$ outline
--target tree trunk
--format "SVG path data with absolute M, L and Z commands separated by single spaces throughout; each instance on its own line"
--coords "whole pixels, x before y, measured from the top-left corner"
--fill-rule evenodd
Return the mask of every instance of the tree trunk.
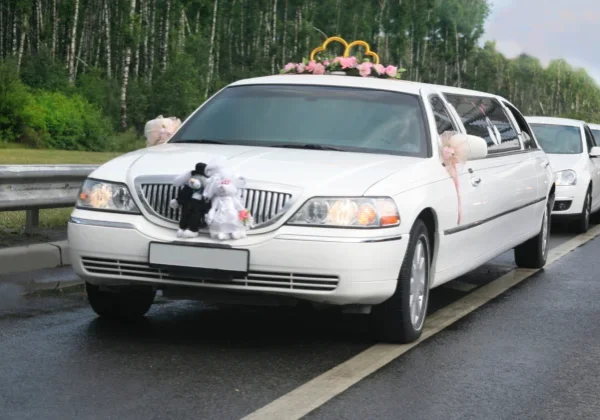
M 277 25 L 276 27 L 277 19 L 277 0 L 273 0 L 272 19 L 272 32 L 271 47 L 273 51 L 271 63 L 271 74 L 275 74 L 275 65 L 277 53 L 275 48 L 276 42 L 276 33 Z
M 17 55 L 17 19 L 16 12 L 13 8 L 13 18 L 12 39 L 12 55 L 15 56 Z M 9 15 L 10 17 L 10 12 Z
M 459 44 L 459 40 L 458 33 L 459 32 L 455 31 L 455 43 L 456 49 L 455 53 L 456 65 L 457 83 L 457 87 L 461 87 L 461 80 L 460 63 Z
M 217 19 L 218 5 L 218 0 L 214 0 L 213 15 L 211 29 L 208 63 L 208 72 L 206 81 L 205 98 L 207 98 L 209 93 L 211 83 L 214 69 L 214 59 L 215 39 L 215 35 Z
M 127 128 L 127 90 L 129 79 L 129 70 L 131 58 L 132 50 L 131 44 L 131 39 L 127 39 L 128 44 L 125 49 L 123 71 L 121 93 L 121 125 L 124 130 Z M 131 34 L 133 31 L 133 20 L 135 12 L 136 4 L 136 0 L 131 0 L 129 19 L 129 30 Z
M 52 30 L 51 51 L 51 57 L 55 59 L 56 50 L 57 38 L 57 34 L 59 23 L 59 18 L 57 12 L 57 0 L 53 0 L 52 6 L 53 24 Z
M 28 19 L 27 15 L 22 15 L 22 27 L 20 40 L 18 53 L 17 66 L 17 72 L 20 71 L 20 67 L 24 50 L 25 43 L 25 39 L 27 35 L 28 31 Z
M 155 32 L 156 10 L 156 0 L 152 0 L 151 7 L 150 31 L 149 40 L 150 38 L 149 52 L 149 56 L 147 62 L 147 70 L 146 68 L 148 82 L 151 83 L 153 74 L 154 62 L 156 44 L 155 39 L 156 39 Z
M 286 63 L 287 59 L 286 55 L 287 35 L 287 26 L 288 4 L 288 0 L 285 0 L 284 7 L 283 27 L 282 46 L 282 58 L 281 62 L 282 64 L 282 68 Z
M 70 49 L 68 66 L 69 72 L 69 83 L 72 87 L 74 84 L 76 75 L 75 68 L 76 44 L 76 39 L 77 29 L 79 10 L 79 0 L 75 0 L 75 8 L 74 17 L 71 34 L 71 44 Z
M 104 0 L 104 16 L 105 38 L 106 65 L 106 72 L 109 79 L 112 77 L 112 71 L 111 48 L 110 22 L 111 21 L 110 16 L 110 9 L 108 3 L 109 0 Z
M 163 36 L 164 34 L 162 49 L 162 58 L 161 69 L 164 73 L 167 67 L 168 57 L 169 31 L 169 17 L 171 4 L 171 0 L 166 0 L 166 10 L 164 18 L 164 23 Z

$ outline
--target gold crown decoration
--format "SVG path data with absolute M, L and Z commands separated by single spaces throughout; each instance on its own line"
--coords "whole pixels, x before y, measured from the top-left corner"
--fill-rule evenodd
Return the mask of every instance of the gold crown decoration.
M 371 50 L 368 43 L 361 40 L 357 40 L 349 43 L 341 37 L 334 36 L 328 38 L 319 46 L 312 50 L 308 59 L 305 58 L 302 62 L 298 63 L 292 62 L 286 64 L 280 73 L 283 74 L 309 74 L 318 75 L 335 73 L 336 74 L 342 73 L 346 75 L 392 79 L 400 79 L 401 74 L 406 70 L 392 65 L 385 66 L 381 65 L 379 56 Z M 342 55 L 330 60 L 326 59 L 317 58 L 317 55 L 322 52 L 333 42 L 337 42 L 344 46 L 344 50 Z M 350 55 L 352 48 L 359 46 L 365 48 L 364 57 L 361 63 L 355 56 Z M 368 57 L 373 58 L 373 63 Z
M 371 51 L 369 44 L 361 40 L 357 40 L 349 43 L 340 37 L 334 36 L 326 39 L 322 45 L 314 49 L 313 50 L 310 55 L 310 60 L 314 60 L 316 55 L 320 52 L 325 51 L 328 45 L 332 42 L 337 42 L 341 43 L 344 47 L 343 57 L 348 58 L 352 47 L 357 46 L 363 46 L 365 49 L 365 55 L 373 57 L 375 61 L 375 64 L 379 64 L 380 62 L 379 56 L 374 52 Z

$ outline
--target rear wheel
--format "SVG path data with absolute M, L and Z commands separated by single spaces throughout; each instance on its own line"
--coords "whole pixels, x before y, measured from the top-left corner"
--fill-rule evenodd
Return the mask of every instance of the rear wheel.
M 113 290 L 103 290 L 98 286 L 86 282 L 86 288 L 89 302 L 94 312 L 103 317 L 115 319 L 133 319 L 143 317 L 148 311 L 153 303 L 155 297 L 156 291 L 150 287 L 120 287 Z
M 551 204 L 554 200 L 548 200 L 542 220 L 540 232 L 533 238 L 518 246 L 514 250 L 515 262 L 519 268 L 526 268 L 539 269 L 545 266 L 547 260 L 549 247 L 549 239 L 551 222 L 550 220 Z
M 430 264 L 431 255 L 428 229 L 423 221 L 417 220 L 411 231 L 410 240 L 402 266 L 394 295 L 386 301 L 374 307 L 371 316 L 372 328 L 378 340 L 386 342 L 401 343 L 407 343 L 417 340 L 421 335 L 427 310 L 429 292 Z
M 588 189 L 581 214 L 577 218 L 574 222 L 574 229 L 575 233 L 585 233 L 589 230 L 591 213 L 592 203 L 592 198 L 591 189 Z

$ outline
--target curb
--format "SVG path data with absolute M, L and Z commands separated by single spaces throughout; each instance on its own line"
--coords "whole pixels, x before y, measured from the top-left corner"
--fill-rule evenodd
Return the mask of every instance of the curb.
M 0 275 L 12 274 L 44 269 L 63 267 L 71 265 L 70 258 L 69 245 L 67 240 L 63 241 L 53 242 L 0 249 Z
M 4 292 L 25 295 L 37 293 L 49 293 L 60 291 L 74 290 L 84 283 L 80 280 L 70 268 L 71 262 L 68 241 L 61 241 L 0 249 L 0 287 Z

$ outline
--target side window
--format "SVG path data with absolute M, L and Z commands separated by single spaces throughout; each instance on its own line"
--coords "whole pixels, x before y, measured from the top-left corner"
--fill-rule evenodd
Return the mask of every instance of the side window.
M 494 98 L 449 94 L 445 94 L 448 102 L 454 106 L 463 123 L 468 134 L 481 137 L 487 141 L 489 154 L 518 150 L 521 150 L 521 145 L 516 132 L 500 103 Z
M 431 106 L 435 119 L 438 134 L 442 135 L 441 134 L 447 131 L 457 131 L 453 124 L 450 116 L 447 111 L 443 101 L 440 97 L 436 95 L 432 95 L 429 99 Z
M 595 142 L 594 137 L 589 128 L 589 126 L 585 125 L 584 128 L 587 147 L 588 152 L 595 146 Z
M 523 144 L 525 149 L 538 149 L 538 147 L 533 139 L 534 135 L 532 133 L 531 129 L 522 115 L 515 107 L 504 101 L 504 104 L 516 121 L 523 136 Z

